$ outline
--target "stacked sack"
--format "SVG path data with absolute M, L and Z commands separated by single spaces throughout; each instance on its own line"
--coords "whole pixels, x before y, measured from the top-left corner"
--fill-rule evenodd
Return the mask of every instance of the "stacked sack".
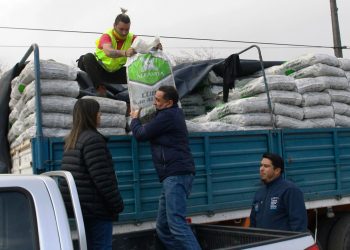
M 100 124 L 97 130 L 102 134 L 106 136 L 115 135 L 122 135 L 126 134 L 126 125 L 127 123 L 126 118 L 127 106 L 126 102 L 117 100 L 110 99 L 102 97 L 89 96 L 85 96 L 82 98 L 87 99 L 87 98 L 96 100 L 100 106 L 101 117 Z
M 251 97 L 248 98 L 231 101 L 218 107 L 214 109 L 206 115 L 206 119 L 211 122 L 221 122 L 233 125 L 237 127 L 237 129 L 255 129 L 259 128 L 263 129 L 272 127 L 272 123 L 271 116 L 269 112 L 269 108 L 267 102 L 265 98 Z
M 241 84 L 236 84 L 235 92 L 239 94 L 240 99 L 231 101 L 215 108 L 204 116 L 198 117 L 191 120 L 195 123 L 222 122 L 232 125 L 232 130 L 245 129 L 270 128 L 273 122 L 279 128 L 306 128 L 339 127 L 350 127 L 350 91 L 349 87 L 350 71 L 350 60 L 336 57 L 324 54 L 307 54 L 277 66 L 269 67 L 265 71 L 271 103 L 272 115 L 268 106 L 266 91 L 262 72 L 258 72 L 245 78 Z M 195 127 L 191 124 L 188 125 Z
M 272 112 L 275 116 L 276 127 L 298 127 L 304 116 L 301 106 L 302 97 L 296 90 L 296 86 L 294 78 L 289 76 L 281 75 L 266 75 L 266 79 L 269 91 L 269 95 L 271 103 Z M 248 82 L 248 83 L 238 90 L 242 98 L 254 96 L 263 100 L 268 104 L 266 88 L 263 77 L 259 77 L 255 79 Z M 271 116 L 271 114 L 263 113 L 264 117 Z
M 340 126 L 335 121 L 339 117 L 335 117 L 333 105 L 337 105 L 344 102 L 343 96 L 347 96 L 349 94 L 348 90 L 349 84 L 344 71 L 339 66 L 339 60 L 333 56 L 322 54 L 309 54 L 289 62 L 285 66 L 290 72 L 294 72 L 291 74 L 296 80 L 297 90 L 303 96 L 304 122 L 304 127 L 329 127 Z
M 223 78 L 219 76 L 218 77 L 212 69 L 208 74 L 206 78 L 203 79 L 200 85 L 196 89 L 192 91 L 193 93 L 187 95 L 181 98 L 181 105 L 183 110 L 185 114 L 186 119 L 192 119 L 198 116 L 203 115 L 210 111 L 216 107 L 223 104 Z M 228 98 L 229 101 L 237 99 L 236 93 L 230 91 Z
M 187 127 L 190 132 L 199 132 L 222 131 L 226 131 L 237 130 L 240 128 L 238 126 L 229 124 L 219 121 L 213 121 L 206 118 L 206 113 L 212 110 L 216 107 L 219 107 L 223 105 L 223 78 L 215 74 L 214 71 L 209 71 L 208 75 L 201 83 L 200 87 L 195 89 L 193 94 L 189 94 L 181 98 L 181 105 L 187 120 Z M 235 100 L 238 98 L 236 93 L 230 91 L 228 99 L 230 101 Z
M 205 108 L 207 112 L 218 106 L 223 103 L 223 78 L 219 76 L 218 77 L 212 69 L 208 74 L 207 78 L 204 79 L 202 84 L 202 88 L 199 92 L 203 99 Z M 228 100 L 232 100 L 233 98 L 232 94 L 230 93 Z
M 274 115 L 272 115 L 268 104 L 267 93 L 265 87 L 264 78 L 260 76 L 249 81 L 236 91 L 240 97 L 240 99 L 230 101 L 227 103 L 215 108 L 206 115 L 204 122 L 210 121 L 213 122 L 221 122 L 229 124 L 236 127 L 237 130 L 269 129 L 273 127 L 274 119 Z M 271 103 L 272 113 L 278 116 L 296 120 L 303 120 L 303 111 L 301 107 L 301 95 L 296 92 L 296 87 L 294 78 L 282 75 L 267 75 L 266 78 L 268 85 Z M 195 122 L 199 122 L 199 118 L 192 120 Z
M 189 94 L 181 98 L 181 106 L 184 113 L 186 119 L 191 119 L 197 116 L 205 115 L 206 111 L 204 104 L 204 101 L 201 95 L 199 94 Z
M 47 137 L 61 137 L 67 134 L 72 125 L 72 113 L 76 98 L 79 94 L 79 85 L 75 80 L 77 76 L 77 69 L 73 67 L 53 61 L 40 60 L 41 103 L 43 135 Z M 11 83 L 12 86 L 10 104 L 9 128 L 8 139 L 12 148 L 27 139 L 36 136 L 36 127 L 35 92 L 35 80 L 34 62 L 29 62 L 18 77 L 14 78 Z
M 337 97 L 333 91 L 333 94 L 332 92 L 334 101 L 332 103 L 335 115 L 335 122 L 336 126 L 343 127 L 350 127 L 350 106 L 349 93 L 350 89 L 348 87 L 348 89 L 342 92 L 338 92 L 338 96 Z M 348 82 L 349 87 L 350 85 L 350 59 L 338 58 L 339 62 L 339 66 L 344 72 Z
M 255 75 L 245 82 L 241 87 L 236 89 L 234 94 L 231 94 L 232 98 L 230 101 L 215 108 L 204 116 L 192 119 L 192 122 L 199 123 L 206 123 L 208 127 L 213 127 L 213 131 L 222 131 L 222 128 L 227 128 L 227 126 L 219 123 L 230 124 L 230 130 L 244 130 L 265 129 L 269 129 L 273 127 L 274 117 L 271 113 L 268 103 L 264 80 L 262 76 Z M 301 107 L 301 95 L 296 92 L 296 87 L 294 78 L 283 75 L 267 75 L 266 78 L 268 84 L 269 92 L 273 114 L 293 119 L 303 119 L 303 111 Z M 215 123 L 216 127 L 211 125 L 210 123 Z

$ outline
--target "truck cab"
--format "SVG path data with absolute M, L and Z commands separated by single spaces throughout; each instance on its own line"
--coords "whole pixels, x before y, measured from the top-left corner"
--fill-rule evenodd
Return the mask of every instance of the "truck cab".
M 0 175 L 0 222 L 0 249 L 8 250 L 19 249 L 35 249 L 68 250 L 73 249 L 73 244 L 69 222 L 63 200 L 57 184 L 55 180 L 45 175 L 30 176 L 22 175 Z M 74 182 L 70 174 L 67 179 L 72 191 L 75 192 L 76 196 L 72 195 L 73 203 L 76 207 L 75 211 L 79 240 L 80 249 L 86 249 L 86 241 L 79 201 L 77 195 Z M 61 172 L 62 176 L 67 174 Z

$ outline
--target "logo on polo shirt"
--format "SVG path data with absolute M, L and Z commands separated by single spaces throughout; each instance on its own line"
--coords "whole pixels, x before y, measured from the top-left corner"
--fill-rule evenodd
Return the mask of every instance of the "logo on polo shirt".
M 276 210 L 277 208 L 279 197 L 271 197 L 270 209 L 272 210 Z

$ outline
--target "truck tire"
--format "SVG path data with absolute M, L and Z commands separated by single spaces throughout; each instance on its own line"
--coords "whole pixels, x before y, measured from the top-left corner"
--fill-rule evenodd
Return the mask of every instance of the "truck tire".
M 321 250 L 327 250 L 328 243 L 330 234 L 334 226 L 337 222 L 339 220 L 340 216 L 337 215 L 333 218 L 328 218 L 326 217 L 321 220 L 318 227 L 317 239 L 317 243 L 320 247 Z
M 330 233 L 328 243 L 328 248 L 326 249 L 339 250 L 346 250 L 350 249 L 350 214 L 344 214 L 336 223 Z

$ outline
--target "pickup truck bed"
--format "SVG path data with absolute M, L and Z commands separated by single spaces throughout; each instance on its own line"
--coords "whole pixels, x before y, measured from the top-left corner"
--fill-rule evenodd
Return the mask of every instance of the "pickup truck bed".
M 251 228 L 234 227 L 230 226 L 207 225 L 193 224 L 192 229 L 197 239 L 203 250 L 209 250 L 224 249 L 228 250 L 241 249 L 259 249 L 263 250 L 280 249 L 288 250 L 303 249 L 314 244 L 312 236 L 308 233 L 291 232 L 283 231 L 266 230 Z M 120 234 L 114 236 L 113 245 L 115 249 L 132 249 L 155 250 L 163 250 L 165 249 L 157 238 L 155 230 L 145 230 L 137 232 Z

